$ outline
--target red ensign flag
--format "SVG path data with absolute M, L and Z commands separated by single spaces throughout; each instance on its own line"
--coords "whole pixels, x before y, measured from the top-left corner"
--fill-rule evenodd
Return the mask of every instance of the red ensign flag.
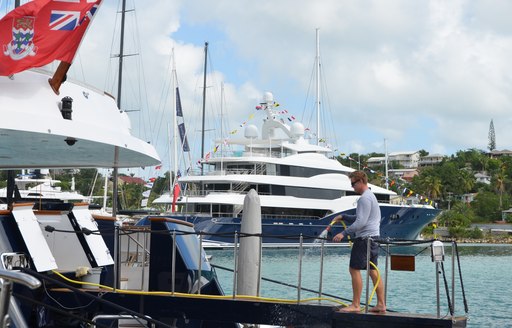
M 102 0 L 34 0 L 15 9 L 9 13 L 0 20 L 0 75 L 7 76 L 30 68 L 43 66 L 55 60 L 71 63 L 80 44 L 83 36 L 100 5 Z

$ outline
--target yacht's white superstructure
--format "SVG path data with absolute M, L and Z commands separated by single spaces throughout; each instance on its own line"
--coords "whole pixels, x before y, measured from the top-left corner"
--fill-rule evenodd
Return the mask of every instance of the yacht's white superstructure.
M 60 95 L 56 95 L 47 82 L 51 75 L 39 70 L 30 70 L 21 72 L 10 77 L 0 76 L 0 169 L 54 168 L 87 167 L 107 168 L 118 167 L 138 167 L 143 163 L 147 165 L 157 165 L 160 161 L 155 149 L 150 144 L 131 135 L 130 121 L 126 113 L 119 110 L 113 97 L 101 91 L 79 83 L 67 82 L 61 85 Z
M 321 218 L 340 212 L 354 211 L 359 197 L 352 188 L 348 176 L 354 169 L 343 165 L 335 159 L 327 157 L 333 150 L 322 146 L 310 144 L 306 138 L 304 126 L 298 122 L 288 125 L 280 116 L 271 93 L 266 93 L 264 100 L 257 108 L 267 113 L 260 133 L 255 125 L 248 125 L 245 130 L 245 139 L 230 139 L 226 140 L 229 150 L 216 151 L 216 156 L 202 161 L 202 165 L 209 167 L 204 175 L 188 175 L 180 178 L 181 194 L 176 200 L 169 194 L 163 195 L 154 201 L 155 204 L 170 204 L 174 201 L 178 206 L 178 214 L 194 217 L 194 223 L 210 218 L 217 222 L 216 218 L 241 218 L 244 197 L 253 188 L 259 194 L 263 219 L 274 220 L 281 222 L 297 222 L 304 218 L 303 224 L 313 222 L 322 222 Z M 413 208 L 425 212 L 439 212 L 429 205 L 391 205 L 390 199 L 397 196 L 395 192 L 370 184 L 371 189 L 381 204 L 383 222 L 396 216 L 399 211 Z M 416 237 L 422 227 L 435 217 L 430 215 L 411 233 L 399 237 Z

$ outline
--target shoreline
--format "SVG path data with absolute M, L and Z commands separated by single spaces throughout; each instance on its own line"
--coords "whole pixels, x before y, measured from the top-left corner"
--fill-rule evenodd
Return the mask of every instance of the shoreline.
M 497 238 L 499 237 L 486 238 L 476 239 L 466 238 L 456 239 L 457 243 L 461 243 L 466 244 L 470 243 L 477 244 L 512 244 L 512 236 L 506 236 L 508 237 L 503 237 Z
M 437 237 L 440 241 L 446 242 L 455 241 L 459 244 L 512 244 L 512 236 L 497 236 L 480 238 L 474 239 L 476 238 L 456 238 L 452 239 L 448 238 L 445 238 L 438 236 Z M 436 235 L 431 237 L 431 238 L 436 239 Z

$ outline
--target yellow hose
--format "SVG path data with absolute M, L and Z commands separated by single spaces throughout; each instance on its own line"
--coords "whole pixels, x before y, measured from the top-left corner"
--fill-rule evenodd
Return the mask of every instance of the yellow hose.
M 123 294 L 142 295 L 176 296 L 190 298 L 217 299 L 232 299 L 233 295 L 215 295 L 193 294 L 164 291 L 142 291 L 118 289 L 108 286 L 95 283 L 74 280 L 69 278 L 54 270 L 52 270 L 53 273 L 66 281 L 74 284 L 94 286 L 96 287 Z M 234 298 L 239 299 L 263 301 L 287 304 L 296 304 L 297 300 L 273 298 L 245 295 L 235 295 Z M 300 301 L 302 302 L 321 301 L 325 301 L 340 304 L 347 307 L 347 304 L 341 301 L 331 298 L 315 297 L 313 298 L 307 298 Z M 380 272 L 374 263 L 370 262 L 371 265 L 377 270 L 378 278 L 374 288 L 370 297 L 370 303 L 375 293 L 380 280 Z M 347 236 L 351 248 L 353 242 L 350 240 L 350 236 Z M 346 231 L 347 227 L 346 225 L 342 220 L 341 222 Z M 333 226 L 336 222 L 332 221 L 329 226 Z
M 139 291 L 133 290 L 115 289 L 109 286 L 93 283 L 74 280 L 69 278 L 54 270 L 52 270 L 53 273 L 68 282 L 81 285 L 87 285 L 94 286 L 123 294 L 142 295 L 176 296 L 188 298 L 207 299 L 232 299 L 233 295 L 216 295 L 194 294 L 164 291 Z M 235 295 L 236 299 L 252 300 L 263 301 L 287 304 L 296 304 L 297 300 L 273 298 L 245 295 Z M 347 306 L 347 304 L 338 300 L 330 298 L 323 298 L 315 297 L 313 298 L 308 298 L 301 300 L 301 303 L 315 301 L 326 301 Z
M 369 303 L 371 303 L 372 300 L 378 286 L 381 280 L 380 270 L 378 268 L 374 263 L 370 261 L 370 265 L 377 271 L 377 280 L 371 294 L 369 299 Z M 349 241 L 349 247 L 352 247 L 352 242 L 349 235 L 347 235 L 347 237 Z M 344 221 L 342 220 L 341 222 L 345 230 L 347 229 L 347 227 Z M 333 220 L 330 225 L 332 226 L 335 222 L 334 220 Z

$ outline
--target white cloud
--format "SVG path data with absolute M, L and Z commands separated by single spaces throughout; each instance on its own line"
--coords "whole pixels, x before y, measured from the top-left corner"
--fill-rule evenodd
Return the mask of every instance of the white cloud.
M 129 52 L 141 52 L 142 64 L 131 72 L 145 72 L 147 100 L 141 103 L 152 113 L 134 126 L 152 126 L 148 133 L 153 139 L 159 129 L 159 139 L 164 138 L 166 127 L 162 115 L 170 116 L 170 53 L 174 46 L 179 81 L 190 133 L 195 135 L 200 118 L 202 86 L 203 42 L 209 40 L 215 67 L 210 71 L 208 92 L 213 108 L 220 108 L 220 81 L 224 82 L 226 126 L 233 128 L 248 118 L 264 91 L 271 90 L 282 105 L 299 116 L 308 117 L 306 101 L 312 99 L 313 68 L 315 56 L 315 29 L 320 27 L 324 105 L 329 108 L 329 121 L 341 143 L 337 148 L 344 153 L 381 151 L 373 142 L 387 138 L 389 151 L 424 149 L 432 153 L 450 154 L 471 147 L 486 149 L 489 121 L 494 119 L 498 147 L 511 149 L 512 131 L 509 127 L 512 104 L 512 22 L 508 16 L 512 5 L 505 1 L 435 0 L 420 2 L 407 0 L 359 1 L 355 0 L 211 1 L 202 0 L 184 1 L 156 0 L 137 8 L 138 37 L 130 30 L 126 39 L 140 46 L 139 50 L 128 48 Z M 80 77 L 82 69 L 87 80 L 100 88 L 115 89 L 114 78 L 117 63 L 108 64 L 117 9 L 109 2 L 105 2 L 82 45 L 73 75 Z M 136 81 L 128 82 L 127 96 L 139 94 Z M 135 58 L 126 57 L 126 64 L 133 64 Z M 142 120 L 132 113 L 132 120 Z M 128 24 L 134 16 L 128 13 Z

